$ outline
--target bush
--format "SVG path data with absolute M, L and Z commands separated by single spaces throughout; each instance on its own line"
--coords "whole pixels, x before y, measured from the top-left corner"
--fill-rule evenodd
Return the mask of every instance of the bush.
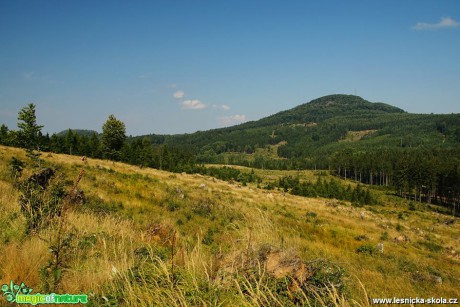
M 192 207 L 192 212 L 203 217 L 205 217 L 209 218 L 213 216 L 213 212 L 214 202 L 210 199 L 204 199 L 203 201 L 196 204 Z
M 355 237 L 355 240 L 358 241 L 366 241 L 370 239 L 365 235 L 359 235 Z
M 389 239 L 389 235 L 387 231 L 383 231 L 385 232 L 381 235 L 380 239 L 385 241 Z
M 14 157 L 13 157 L 10 162 L 9 164 L 10 168 L 10 174 L 14 181 L 18 180 L 22 175 L 22 172 L 24 168 L 25 163 L 21 160 Z
M 362 245 L 356 249 L 356 252 L 360 254 L 364 254 L 372 256 L 377 254 L 377 249 L 373 245 L 367 244 L 363 244 L 365 245 Z
M 27 180 L 19 184 L 19 203 L 21 207 L 21 211 L 25 217 L 27 222 L 27 230 L 28 232 L 39 229 L 49 224 L 54 217 L 61 214 L 62 206 L 62 202 L 66 194 L 63 183 L 59 178 L 55 180 L 48 186 L 43 187 L 39 183 Z
M 202 243 L 206 245 L 211 245 L 214 241 L 213 237 L 214 233 L 214 231 L 210 228 L 209 228 L 204 236 L 202 240 Z
M 180 209 L 180 205 L 176 202 L 172 200 L 169 200 L 167 206 L 167 210 L 171 212 L 173 212 L 179 209 Z
M 95 213 L 102 214 L 112 213 L 123 209 L 124 207 L 123 203 L 121 202 L 106 202 L 102 199 L 97 196 L 93 196 L 91 195 L 86 198 L 84 205 L 85 206 L 77 207 L 78 208 L 86 208 L 90 210 Z
M 439 252 L 443 250 L 443 246 L 440 245 L 433 242 L 427 241 L 419 241 L 418 244 L 423 247 L 432 252 L 436 252 L 435 253 Z

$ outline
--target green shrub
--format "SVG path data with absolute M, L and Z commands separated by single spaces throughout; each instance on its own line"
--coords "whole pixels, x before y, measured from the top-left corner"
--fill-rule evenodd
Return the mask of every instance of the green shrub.
M 418 268 L 416 264 L 410 260 L 408 259 L 401 258 L 399 259 L 398 260 L 398 267 L 401 271 L 406 272 L 414 272 L 418 270 Z
M 436 252 L 434 253 L 440 252 L 443 250 L 443 246 L 440 245 L 433 242 L 427 241 L 419 241 L 418 244 L 423 247 L 432 252 Z
M 52 181 L 48 187 L 43 187 L 37 183 L 29 180 L 22 181 L 19 186 L 19 202 L 22 212 L 26 219 L 28 232 L 47 226 L 53 218 L 61 213 L 62 207 L 62 202 L 66 194 L 62 180 L 57 179 Z
M 372 245 L 368 244 L 364 244 L 364 245 L 359 246 L 356 250 L 357 253 L 362 254 L 368 255 L 372 256 L 377 254 L 378 252 L 376 248 Z
M 12 158 L 9 164 L 10 168 L 10 174 L 14 181 L 15 181 L 21 177 L 22 176 L 22 172 L 24 168 L 25 164 L 22 160 L 15 158 L 17 157 L 12 157 Z
M 180 207 L 180 205 L 176 202 L 173 200 L 169 200 L 167 206 L 167 210 L 171 212 L 178 210 Z
M 213 229 L 209 228 L 208 229 L 202 240 L 202 243 L 206 245 L 210 245 L 214 242 L 214 238 L 213 237 L 214 233 Z
M 359 235 L 354 238 L 356 241 L 366 241 L 370 239 L 365 235 Z
M 380 238 L 380 239 L 385 241 L 389 239 L 389 235 L 387 231 L 384 231 Z
M 209 199 L 206 199 L 194 205 L 192 208 L 193 213 L 194 213 L 203 217 L 210 217 L 213 215 L 213 211 L 214 203 L 213 201 Z

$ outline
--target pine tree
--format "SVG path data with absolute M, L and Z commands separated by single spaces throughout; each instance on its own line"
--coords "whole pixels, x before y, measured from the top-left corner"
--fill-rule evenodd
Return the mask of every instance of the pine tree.
M 108 119 L 103 126 L 102 141 L 102 145 L 105 157 L 109 159 L 118 160 L 120 159 L 120 151 L 124 144 L 126 137 L 125 132 L 126 134 L 125 124 L 121 121 L 116 119 L 114 115 L 110 115 Z
M 3 124 L 0 127 L 0 144 L 7 145 L 9 145 L 8 134 L 9 131 L 7 126 Z
M 66 153 L 71 154 L 69 155 L 76 154 L 77 154 L 77 146 L 78 144 L 77 133 L 75 133 L 70 129 L 68 129 L 68 130 L 65 137 L 66 151 Z
M 20 110 L 18 114 L 18 129 L 19 127 L 18 136 L 19 142 L 21 146 L 26 149 L 27 155 L 29 157 L 36 162 L 39 162 L 40 150 L 40 143 L 41 129 L 44 126 L 37 125 L 36 120 L 35 105 L 31 103 L 25 107 Z
M 95 133 L 94 133 L 90 136 L 88 147 L 89 145 L 89 152 L 91 153 L 88 155 L 94 158 L 99 158 L 101 157 L 100 150 L 100 141 L 98 135 Z

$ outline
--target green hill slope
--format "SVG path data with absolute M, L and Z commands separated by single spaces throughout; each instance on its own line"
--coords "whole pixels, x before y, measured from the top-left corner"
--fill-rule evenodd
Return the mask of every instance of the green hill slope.
M 327 167 L 329 157 L 335 152 L 342 149 L 373 150 L 420 147 L 431 148 L 460 148 L 460 114 L 445 115 L 411 114 L 390 105 L 382 103 L 372 103 L 360 97 L 351 95 L 329 95 L 261 119 L 231 127 L 178 135 L 150 135 L 137 138 L 147 138 L 154 144 L 165 144 L 189 149 L 196 153 L 200 162 L 215 163 L 223 163 L 225 155 L 229 153 L 254 154 L 260 149 L 265 149 L 276 145 L 276 153 L 280 158 L 297 159 L 303 160 L 305 167 L 316 165 Z M 363 135 L 352 142 L 341 142 L 351 135 Z M 244 156 L 235 160 L 235 164 L 242 164 L 248 157 Z M 312 162 L 305 166 L 305 159 Z

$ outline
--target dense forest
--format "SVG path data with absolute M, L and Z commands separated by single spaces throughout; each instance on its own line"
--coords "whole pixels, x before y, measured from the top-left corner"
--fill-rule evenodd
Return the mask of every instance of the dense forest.
M 330 171 L 337 176 L 364 184 L 385 186 L 394 189 L 399 196 L 416 200 L 450 207 L 453 214 L 459 214 L 457 207 L 460 201 L 460 115 L 409 114 L 398 108 L 382 103 L 371 103 L 359 97 L 350 95 L 329 95 L 259 120 L 231 127 L 180 135 L 151 135 L 135 137 L 126 137 L 124 124 L 111 115 L 102 128 L 102 134 L 87 130 L 67 130 L 50 136 L 41 134 L 41 129 L 36 129 L 36 143 L 33 150 L 47 151 L 127 162 L 131 164 L 177 172 L 202 173 L 223 179 L 240 181 L 245 183 L 258 181 L 253 175 L 248 177 L 238 170 L 221 170 L 202 167 L 204 163 L 232 164 L 264 169 L 321 169 Z M 0 128 L 0 144 L 27 148 L 23 132 L 11 130 L 3 124 Z M 310 188 L 297 185 L 291 192 L 305 194 Z
M 371 147 L 399 147 L 408 148 L 422 146 L 429 147 L 438 146 L 459 148 L 460 144 L 460 115 L 409 114 L 400 109 L 381 103 L 371 103 L 359 97 L 350 95 L 330 95 L 312 101 L 289 110 L 278 113 L 260 120 L 230 127 L 179 135 L 151 135 L 136 137 L 141 139 L 146 137 L 154 144 L 164 144 L 187 147 L 198 154 L 198 158 L 204 161 L 219 160 L 222 153 L 243 153 L 250 154 L 255 153 L 255 149 L 278 145 L 278 154 L 280 158 L 296 159 L 306 167 L 314 167 L 315 163 L 320 163 L 319 168 L 327 166 L 323 157 L 345 147 L 357 149 L 367 149 Z M 359 142 L 347 142 L 350 132 L 368 131 L 369 133 L 362 135 Z

